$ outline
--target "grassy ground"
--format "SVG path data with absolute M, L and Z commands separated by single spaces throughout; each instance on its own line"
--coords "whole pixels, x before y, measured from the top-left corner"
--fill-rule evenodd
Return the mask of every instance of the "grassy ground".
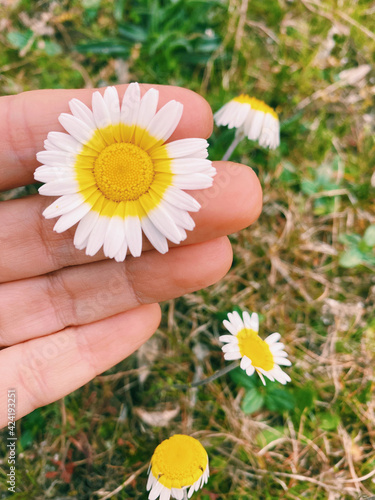
M 163 305 L 163 321 L 156 335 L 139 352 L 73 394 L 22 419 L 18 426 L 18 470 L 23 479 L 15 499 L 69 499 L 146 498 L 146 465 L 159 441 L 178 431 L 200 438 L 210 455 L 211 477 L 207 486 L 193 497 L 200 500 L 287 499 L 342 500 L 375 493 L 375 321 L 374 236 L 368 228 L 375 224 L 374 111 L 375 78 L 370 66 L 374 60 L 375 38 L 375 6 L 368 0 L 232 0 L 226 1 L 99 0 L 40 2 L 0 2 L 0 67 L 0 91 L 4 94 L 39 88 L 89 87 L 133 80 L 183 85 L 203 94 L 215 110 L 237 93 L 246 92 L 264 100 L 277 109 L 282 120 L 281 147 L 273 154 L 244 141 L 232 157 L 256 169 L 264 190 L 264 210 L 257 224 L 231 238 L 235 256 L 231 272 L 217 285 Z M 181 392 L 172 388 L 176 381 L 183 383 L 208 375 L 225 365 L 217 338 L 223 331 L 221 320 L 234 306 L 261 313 L 261 335 L 280 330 L 294 366 L 288 371 L 293 381 L 285 388 L 269 384 L 265 389 L 237 371 L 195 391 Z M 234 132 L 216 128 L 212 137 L 211 159 L 220 159 Z M 6 467 L 0 464 L 0 478 L 5 492 Z

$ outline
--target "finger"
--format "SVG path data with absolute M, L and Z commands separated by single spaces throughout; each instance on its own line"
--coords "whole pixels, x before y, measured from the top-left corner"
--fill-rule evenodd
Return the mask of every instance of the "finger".
M 91 107 L 91 97 L 95 89 L 81 89 L 79 90 L 38 90 L 0 98 L 0 135 L 2 139 L 0 147 L 0 190 L 4 190 L 34 182 L 33 173 L 35 169 L 39 164 L 36 159 L 36 153 L 44 148 L 43 144 L 49 131 L 64 131 L 58 120 L 58 116 L 64 112 L 70 113 L 68 103 L 72 98 L 77 98 Z M 180 87 L 142 84 L 142 95 L 150 88 L 156 88 L 160 94 L 158 109 L 171 100 L 176 100 L 184 104 L 184 113 L 176 130 L 169 140 L 179 139 L 186 137 L 209 137 L 212 131 L 212 114 L 210 106 L 203 98 L 194 92 Z M 118 85 L 117 89 L 121 100 L 128 85 Z M 99 89 L 103 94 L 105 89 Z
M 160 321 L 160 307 L 156 304 L 144 306 L 82 327 L 73 327 L 49 336 L 33 340 L 4 349 L 0 353 L 0 377 L 3 387 L 16 389 L 17 400 L 16 417 L 19 418 L 39 407 L 51 403 L 80 387 L 99 374 L 108 369 L 128 356 L 142 345 L 155 331 Z M 0 427 L 6 425 L 6 390 L 0 393 Z
M 155 251 L 146 252 L 142 258 L 129 258 L 123 263 L 107 261 L 67 268 L 45 276 L 3 284 L 0 290 L 0 346 L 7 346 L 58 331 L 68 326 L 91 323 L 144 304 L 159 302 L 180 296 L 211 285 L 223 277 L 229 269 L 232 262 L 232 251 L 228 238 L 224 237 L 216 240 L 174 249 L 164 256 Z M 20 297 L 22 297 L 22 307 L 20 310 Z
M 93 257 L 86 256 L 84 252 L 76 249 L 73 244 L 74 228 L 63 233 L 56 233 L 52 230 L 54 222 L 43 218 L 41 214 L 48 202 L 44 197 L 36 196 L 30 198 L 8 201 L 0 204 L 0 219 L 2 223 L 0 234 L 0 282 L 15 280 L 43 274 L 57 270 L 67 266 L 89 263 L 104 259 L 102 251 Z M 254 222 L 260 214 L 262 203 L 262 194 L 260 184 L 253 170 L 246 166 L 224 162 L 216 162 L 217 172 L 212 188 L 191 193 L 203 206 L 199 212 L 192 214 L 196 227 L 182 244 L 183 245 L 209 240 L 238 231 Z M 150 249 L 150 245 L 145 241 L 144 250 Z

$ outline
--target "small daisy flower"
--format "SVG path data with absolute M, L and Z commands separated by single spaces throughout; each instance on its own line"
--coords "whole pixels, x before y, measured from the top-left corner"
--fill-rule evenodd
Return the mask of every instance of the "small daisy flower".
M 150 491 L 149 496 L 149 500 L 169 500 L 171 497 L 179 500 L 183 500 L 186 496 L 189 498 L 208 481 L 209 473 L 208 457 L 207 453 L 199 441 L 190 436 L 177 434 L 159 444 L 155 450 L 151 460 L 147 485 L 147 491 Z
M 243 312 L 242 319 L 238 312 L 228 313 L 228 320 L 224 320 L 224 325 L 231 335 L 224 335 L 219 337 L 219 340 L 226 343 L 222 348 L 225 360 L 232 360 L 241 359 L 240 367 L 250 376 L 256 371 L 265 385 L 264 375 L 271 381 L 276 380 L 284 385 L 292 380 L 280 367 L 280 365 L 291 366 L 291 362 L 287 358 L 288 354 L 284 350 L 285 345 L 278 341 L 281 337 L 279 333 L 273 333 L 263 340 L 258 336 L 259 326 L 258 314 L 254 313 L 250 316 L 249 312 Z
M 44 144 L 45 150 L 38 153 L 37 160 L 44 165 L 37 168 L 34 175 L 36 180 L 45 183 L 39 190 L 40 195 L 60 197 L 43 212 L 45 219 L 60 217 L 53 228 L 57 232 L 63 232 L 78 223 L 74 238 L 74 245 L 79 249 L 86 249 L 86 255 L 94 256 L 102 247 L 106 256 L 122 262 L 125 258 L 128 250 L 134 257 L 142 253 L 142 232 L 160 253 L 168 252 L 168 240 L 176 244 L 186 239 L 186 230 L 192 230 L 195 224 L 189 213 L 198 211 L 201 205 L 184 190 L 202 189 L 211 187 L 216 170 L 207 158 L 207 141 L 199 138 L 189 138 L 167 142 L 179 123 L 184 105 L 172 99 L 157 112 L 158 90 L 151 88 L 141 99 L 140 86 L 135 82 L 128 86 L 121 104 L 115 87 L 106 88 L 103 96 L 97 91 L 92 94 L 92 110 L 76 98 L 69 101 L 70 113 L 62 113 L 58 118 L 67 133 L 50 132 Z
M 262 101 L 252 97 L 242 94 L 227 103 L 215 113 L 214 117 L 215 121 L 218 126 L 228 126 L 228 128 L 236 128 L 238 134 L 259 142 L 260 146 L 274 149 L 278 147 L 280 143 L 280 128 L 278 115 L 273 109 Z

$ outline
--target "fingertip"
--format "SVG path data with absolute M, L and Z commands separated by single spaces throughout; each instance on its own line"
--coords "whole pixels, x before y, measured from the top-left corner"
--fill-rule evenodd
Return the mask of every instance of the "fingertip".
M 160 305 L 157 303 L 154 303 L 142 306 L 143 309 L 148 318 L 150 327 L 149 332 L 150 330 L 152 335 L 153 334 L 159 326 L 161 321 L 162 315 Z
M 188 95 L 190 101 L 194 104 L 191 106 L 191 110 L 192 116 L 188 118 L 191 118 L 193 127 L 197 130 L 198 136 L 207 139 L 211 136 L 213 129 L 213 113 L 211 107 L 204 97 L 191 90 L 184 89 Z
M 231 246 L 228 238 L 224 236 L 218 238 L 171 250 L 176 261 L 179 265 L 174 265 L 174 271 L 173 280 L 185 293 L 205 288 L 212 285 L 224 277 L 231 267 L 233 255 Z
M 254 223 L 259 217 L 262 211 L 263 203 L 263 197 L 262 188 L 258 176 L 252 168 L 236 163 L 231 163 L 231 169 L 243 169 L 241 174 L 243 183 L 243 188 L 238 192 L 239 200 L 239 205 L 243 204 L 242 220 L 243 228 L 247 227 Z
M 228 237 L 224 236 L 216 239 L 215 241 L 216 247 L 214 250 L 213 258 L 218 260 L 220 266 L 217 271 L 217 277 L 216 281 L 220 280 L 227 274 L 230 269 L 232 265 L 233 259 L 233 250 L 230 242 Z
M 221 233 L 228 234 L 234 233 L 241 230 L 255 222 L 261 213 L 262 207 L 262 189 L 258 178 L 254 171 L 248 166 L 236 163 L 226 162 L 221 161 L 213 163 L 217 170 L 217 174 L 214 178 L 214 182 L 212 187 L 201 191 L 194 191 L 192 194 L 202 207 L 201 211 L 193 215 L 198 227 L 205 227 L 206 238 L 214 237 Z

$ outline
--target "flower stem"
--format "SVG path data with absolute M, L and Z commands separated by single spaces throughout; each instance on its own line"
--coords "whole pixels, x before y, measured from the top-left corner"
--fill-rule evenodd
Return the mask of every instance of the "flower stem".
M 243 138 L 245 137 L 243 132 L 238 130 L 237 131 L 234 138 L 232 142 L 225 153 L 222 159 L 222 161 L 226 161 L 229 160 L 229 159 L 239 143 L 240 143 Z
M 236 360 L 232 363 L 223 368 L 224 369 L 219 370 L 212 375 L 211 376 L 199 381 L 192 383 L 183 385 L 179 385 L 175 386 L 175 388 L 183 390 L 194 388 L 204 385 L 205 385 L 215 380 L 221 376 L 227 373 L 228 373 L 239 366 L 240 362 Z

